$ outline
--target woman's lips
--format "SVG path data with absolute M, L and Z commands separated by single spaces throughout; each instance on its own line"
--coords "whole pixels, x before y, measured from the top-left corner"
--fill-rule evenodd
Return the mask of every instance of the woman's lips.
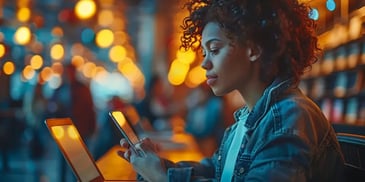
M 206 75 L 207 80 L 206 83 L 210 86 L 214 84 L 217 80 L 218 77 L 215 75 Z

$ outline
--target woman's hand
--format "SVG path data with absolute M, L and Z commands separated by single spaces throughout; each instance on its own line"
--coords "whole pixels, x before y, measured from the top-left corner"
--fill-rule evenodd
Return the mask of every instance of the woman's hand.
M 124 151 L 118 151 L 118 155 L 120 156 L 132 164 L 135 171 L 139 174 L 146 180 L 152 182 L 157 181 L 155 182 L 160 182 L 167 181 L 166 169 L 164 165 L 163 161 L 157 154 L 160 149 L 158 145 L 154 144 L 149 138 L 144 138 L 135 147 L 137 151 L 131 149 L 130 145 L 128 143 L 125 139 L 120 139 L 120 144 L 122 148 L 127 149 Z

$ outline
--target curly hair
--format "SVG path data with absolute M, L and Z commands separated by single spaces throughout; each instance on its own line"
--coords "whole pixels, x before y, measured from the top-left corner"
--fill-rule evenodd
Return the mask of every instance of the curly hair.
M 310 9 L 307 5 L 298 3 L 297 0 L 200 0 L 191 0 L 183 5 L 189 11 L 189 15 L 183 19 L 181 27 L 183 31 L 180 48 L 196 50 L 200 48 L 201 35 L 204 27 L 208 22 L 217 22 L 230 40 L 234 43 L 243 44 L 248 40 L 252 41 L 259 45 L 263 49 L 261 70 L 263 79 L 277 75 L 294 77 L 297 82 L 305 70 L 318 60 L 318 54 L 321 50 L 317 44 L 317 38 L 315 30 L 316 26 L 314 20 L 309 18 Z M 267 68 L 272 68 L 270 72 Z M 195 43 L 198 43 L 198 48 Z

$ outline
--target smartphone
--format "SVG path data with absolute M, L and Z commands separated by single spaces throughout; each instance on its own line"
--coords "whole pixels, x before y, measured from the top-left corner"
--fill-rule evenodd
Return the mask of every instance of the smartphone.
M 141 156 L 145 155 L 144 154 L 144 152 L 139 149 L 138 149 L 134 146 L 141 141 L 140 140 L 138 136 L 135 132 L 130 124 L 127 120 L 127 119 L 121 111 L 113 111 L 109 112 L 109 114 L 112 119 L 114 123 L 120 131 L 129 144 L 131 149 L 135 152 Z

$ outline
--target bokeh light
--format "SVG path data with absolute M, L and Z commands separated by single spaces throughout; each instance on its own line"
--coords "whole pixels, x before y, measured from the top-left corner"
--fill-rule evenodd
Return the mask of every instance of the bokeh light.
M 21 22 L 27 22 L 30 18 L 31 16 L 31 12 L 29 8 L 27 7 L 22 7 L 18 10 L 17 15 L 17 19 Z
M 202 83 L 206 80 L 206 70 L 204 69 L 199 65 L 191 69 L 189 73 L 188 74 L 187 78 L 185 82 L 186 86 L 188 86 L 190 88 L 194 88 L 201 84 Z
M 98 24 L 102 26 L 108 26 L 112 24 L 114 20 L 114 16 L 112 11 L 110 10 L 101 10 L 98 16 Z
M 48 86 L 53 89 L 56 89 L 60 87 L 62 83 L 62 80 L 61 75 L 57 74 L 52 74 L 52 75 L 49 80 L 48 82 Z
M 326 8 L 330 11 L 334 11 L 336 8 L 336 2 L 333 0 L 327 0 L 326 3 Z
M 34 77 L 36 73 L 34 69 L 29 65 L 25 66 L 25 67 L 22 72 L 22 75 L 25 80 L 30 80 Z
M 83 57 L 76 55 L 77 56 L 73 56 L 71 60 L 71 64 L 73 65 L 77 68 L 81 67 L 84 63 L 85 61 Z
M 31 32 L 29 28 L 25 26 L 20 26 L 22 27 L 19 27 L 16 31 L 14 35 L 14 39 L 17 44 L 24 45 L 29 43 L 31 39 Z
M 43 64 L 43 58 L 39 55 L 35 55 L 31 57 L 30 64 L 33 69 L 36 70 L 41 68 Z
M 59 60 L 63 58 L 65 50 L 64 52 L 64 50 L 63 45 L 59 44 L 54 44 L 51 48 L 50 54 L 52 59 L 57 60 Z
M 53 63 L 51 67 L 53 72 L 54 73 L 59 75 L 63 75 L 62 74 L 64 70 L 64 69 L 63 65 L 59 62 L 54 62 L 56 63 Z
M 52 34 L 53 35 L 57 37 L 62 37 L 64 33 L 63 34 L 63 29 L 61 27 L 57 26 L 53 28 L 51 32 Z
M 95 37 L 95 34 L 93 30 L 89 28 L 85 28 L 81 33 L 81 41 L 85 44 L 87 44 L 92 43 Z
M 45 69 L 44 67 L 40 73 L 41 80 L 48 81 L 49 81 L 49 80 L 51 77 L 53 73 L 53 70 L 49 67 L 45 67 Z
M 4 56 L 6 52 L 6 48 L 4 44 L 0 43 L 0 58 Z
M 83 19 L 88 19 L 92 17 L 96 12 L 96 5 L 94 1 L 92 0 L 80 0 L 76 3 L 75 8 L 75 13 L 78 18 Z
M 319 18 L 319 13 L 318 9 L 314 8 L 310 11 L 309 16 L 310 18 L 314 20 L 318 20 Z
M 171 65 L 168 74 L 168 81 L 173 85 L 179 85 L 183 83 L 186 77 L 190 67 L 189 65 L 177 60 L 174 60 Z
M 13 74 L 15 70 L 15 66 L 13 62 L 9 61 L 8 61 L 6 62 L 5 62 L 3 66 L 3 70 L 4 74 L 9 75 Z
M 186 51 L 182 50 L 178 50 L 176 54 L 176 59 L 177 59 L 182 62 L 186 64 L 190 64 L 194 61 L 196 57 L 196 53 L 190 49 Z
M 97 45 L 102 48 L 104 48 L 108 47 L 113 43 L 114 39 L 114 35 L 112 31 L 108 29 L 103 29 L 98 32 L 97 32 L 96 36 L 96 40 L 95 40 Z
M 109 53 L 109 57 L 111 61 L 115 62 L 119 62 L 125 59 L 125 58 L 127 54 L 126 48 L 120 45 L 115 45 L 117 46 L 113 46 L 110 50 Z

